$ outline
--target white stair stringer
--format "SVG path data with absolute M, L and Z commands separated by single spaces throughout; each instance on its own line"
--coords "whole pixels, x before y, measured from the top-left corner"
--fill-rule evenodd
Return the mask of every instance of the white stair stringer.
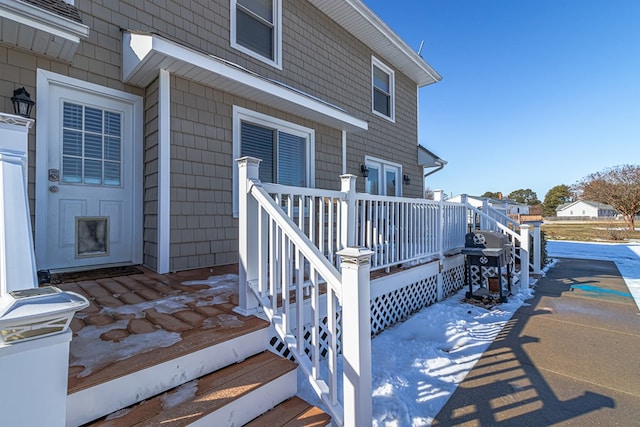
M 269 328 L 263 328 L 197 351 L 129 374 L 70 394 L 67 398 L 67 409 L 66 426 L 73 427 L 83 424 L 129 406 L 180 385 L 264 351 L 269 339 Z M 293 395 L 295 393 L 295 380 Z

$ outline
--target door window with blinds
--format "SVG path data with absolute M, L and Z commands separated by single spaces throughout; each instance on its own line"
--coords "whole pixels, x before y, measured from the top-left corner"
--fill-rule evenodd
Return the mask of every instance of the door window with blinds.
M 62 151 L 62 159 L 61 182 L 69 184 L 77 184 L 111 186 L 122 186 L 121 176 L 122 162 L 121 154 L 122 142 L 122 113 L 109 111 L 70 102 L 63 102 Z
M 300 187 L 313 187 L 314 173 L 312 166 L 314 161 L 314 130 L 239 107 L 234 107 L 234 158 L 249 156 L 260 159 L 259 175 L 260 181 Z M 233 191 L 237 190 L 236 184 Z M 234 202 L 238 200 L 236 195 Z

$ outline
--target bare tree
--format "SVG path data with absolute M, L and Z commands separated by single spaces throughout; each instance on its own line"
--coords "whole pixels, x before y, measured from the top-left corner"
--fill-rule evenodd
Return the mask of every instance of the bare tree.
M 583 199 L 608 204 L 621 214 L 628 226 L 629 230 L 634 230 L 635 226 L 635 217 L 640 211 L 640 166 L 636 165 L 619 165 L 590 175 L 581 180 L 577 185 L 577 189 L 581 191 Z

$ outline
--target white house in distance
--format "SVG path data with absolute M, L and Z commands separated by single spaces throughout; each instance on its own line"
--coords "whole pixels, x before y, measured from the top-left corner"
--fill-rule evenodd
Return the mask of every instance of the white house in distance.
M 584 219 L 611 218 L 617 216 L 618 212 L 614 208 L 609 205 L 592 201 L 580 200 L 559 205 L 556 210 L 558 218 L 573 219 Z
M 477 208 L 482 208 L 485 200 L 487 201 L 488 205 L 506 215 L 512 214 L 528 215 L 530 206 L 510 200 L 506 199 L 472 196 L 467 195 L 467 202 Z M 457 195 L 447 199 L 447 201 L 460 203 L 462 199 L 462 195 Z

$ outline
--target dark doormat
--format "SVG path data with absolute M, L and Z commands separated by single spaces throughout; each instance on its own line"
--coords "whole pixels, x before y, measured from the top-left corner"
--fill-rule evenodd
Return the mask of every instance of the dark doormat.
M 123 266 L 121 267 L 114 267 L 72 272 L 58 273 L 51 274 L 50 284 L 57 284 L 89 280 L 131 275 L 138 274 L 142 274 L 144 272 L 134 266 Z

